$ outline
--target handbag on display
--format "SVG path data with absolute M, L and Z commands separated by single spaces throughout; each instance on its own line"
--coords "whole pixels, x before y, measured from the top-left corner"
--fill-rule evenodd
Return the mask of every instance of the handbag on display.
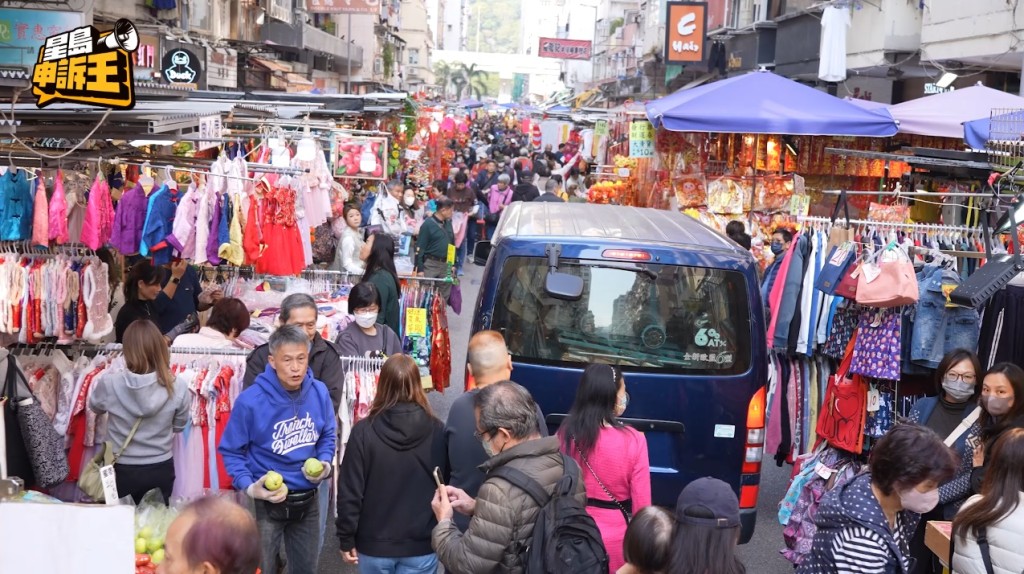
M 856 300 L 858 284 L 858 279 L 861 273 L 862 262 L 856 256 L 847 267 L 835 287 L 833 295 L 842 297 L 852 301 Z
M 901 320 L 902 314 L 899 309 L 887 308 L 883 309 L 865 309 L 860 315 L 850 372 L 868 377 L 899 381 L 901 372 Z
M 825 261 L 824 265 L 815 280 L 815 289 L 830 295 L 835 295 L 841 280 L 846 273 L 848 268 L 853 264 L 856 258 L 856 245 L 851 242 L 845 242 L 838 246 L 833 247 Z
M 888 248 L 876 257 L 875 261 L 862 263 L 857 281 L 856 301 L 861 305 L 880 308 L 898 307 L 916 303 L 919 298 L 919 288 L 913 264 L 902 248 Z
M 819 437 L 827 441 L 830 446 L 858 454 L 863 451 L 868 385 L 862 376 L 849 373 L 857 337 L 855 333 L 848 346 L 843 360 L 838 370 L 829 380 L 819 414 L 816 430 Z
M 856 330 L 859 321 L 860 311 L 853 302 L 847 301 L 840 304 L 836 309 L 831 322 L 831 328 L 822 349 L 822 354 L 837 360 L 842 360 L 845 350 Z
M 49 418 L 31 392 L 25 397 L 19 391 L 18 379 L 24 384 L 24 388 L 29 389 L 27 382 L 12 356 L 7 356 L 8 365 L 3 396 L 7 397 L 6 406 L 9 415 L 13 414 L 16 418 L 18 426 L 31 467 L 36 485 L 46 488 L 56 486 L 65 480 L 70 472 L 70 467 L 64 447 L 64 439 L 55 429 Z
M 840 194 L 830 219 L 830 226 L 828 238 L 827 248 L 832 249 L 854 239 L 854 234 L 850 224 L 850 215 L 849 211 L 848 198 L 845 190 L 841 190 Z M 845 224 L 836 224 L 841 209 L 843 209 L 845 217 Z

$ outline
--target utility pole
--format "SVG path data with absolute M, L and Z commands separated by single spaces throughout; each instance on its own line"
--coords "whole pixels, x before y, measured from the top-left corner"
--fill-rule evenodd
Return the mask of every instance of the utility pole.
M 478 1 L 477 4 L 476 31 L 475 36 L 476 52 L 480 52 L 480 44 L 481 22 L 482 2 Z

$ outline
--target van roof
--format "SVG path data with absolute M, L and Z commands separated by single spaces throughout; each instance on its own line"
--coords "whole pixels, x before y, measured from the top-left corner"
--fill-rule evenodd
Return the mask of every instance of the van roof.
M 636 243 L 684 244 L 746 253 L 742 249 L 717 232 L 685 214 L 668 210 L 597 204 L 546 202 L 515 202 L 508 207 L 495 241 L 502 238 L 559 237 L 577 239 L 593 238 L 610 239 Z

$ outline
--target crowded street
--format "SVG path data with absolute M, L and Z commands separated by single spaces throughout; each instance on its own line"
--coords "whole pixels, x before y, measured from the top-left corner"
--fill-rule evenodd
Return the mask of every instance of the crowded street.
M 0 2 L 0 200 L 0 574 L 1024 574 L 1024 213 L 1024 33 L 1015 1 L 907 2 L 896 0 L 121 0 Z

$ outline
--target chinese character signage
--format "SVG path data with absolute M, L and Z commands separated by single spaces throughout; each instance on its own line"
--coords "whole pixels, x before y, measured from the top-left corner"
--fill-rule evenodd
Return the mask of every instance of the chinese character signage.
M 45 38 L 32 73 L 32 91 L 40 108 L 44 108 L 53 103 L 64 102 L 82 103 L 116 109 L 131 109 L 135 104 L 132 52 L 139 47 L 139 36 L 134 25 L 126 19 L 116 21 L 113 31 L 101 33 L 92 26 L 84 26 Z
M 199 139 L 196 143 L 197 152 L 213 148 L 221 145 L 221 140 L 223 132 L 221 118 L 219 115 L 203 116 L 199 120 Z
M 187 49 L 171 49 L 167 51 L 162 60 L 162 74 L 165 80 L 171 84 L 188 84 L 192 85 L 197 84 L 202 70 L 200 61 L 194 53 L 188 50 Z
M 592 42 L 585 40 L 576 40 L 549 38 L 541 37 L 539 40 L 539 47 L 538 56 L 540 57 L 573 60 L 590 60 L 592 51 Z
M 643 120 L 641 121 L 635 121 L 630 124 L 629 135 L 629 156 L 639 158 L 653 157 L 654 153 L 654 129 L 652 125 L 649 121 Z
M 154 81 L 154 71 L 159 69 L 159 51 L 160 39 L 154 36 L 144 35 L 140 35 L 139 46 L 132 54 L 133 60 L 133 70 L 136 81 Z
M 83 13 L 48 10 L 36 10 L 0 8 L 0 66 L 22 66 L 28 72 L 37 61 L 37 55 L 40 47 L 48 37 L 72 30 L 84 24 Z
M 700 63 L 706 60 L 705 37 L 707 29 L 708 2 L 670 2 L 667 5 L 666 39 L 665 46 L 665 61 L 669 64 Z
M 381 10 L 381 4 L 380 0 L 305 0 L 306 7 L 306 11 L 310 13 L 335 13 L 358 14 L 380 14 Z

